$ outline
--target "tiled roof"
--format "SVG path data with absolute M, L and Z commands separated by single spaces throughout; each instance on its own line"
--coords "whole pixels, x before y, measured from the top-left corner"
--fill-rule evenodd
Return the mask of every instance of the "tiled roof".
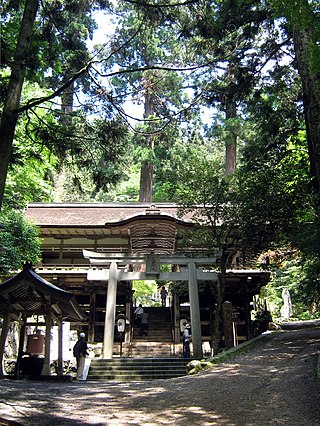
M 177 204 L 159 203 L 154 204 L 148 203 L 30 203 L 26 209 L 25 216 L 35 224 L 39 226 L 57 225 L 58 226 L 101 226 L 107 223 L 116 223 L 119 221 L 128 219 L 135 216 L 143 215 L 147 215 L 155 213 L 166 216 L 171 216 L 177 219 Z M 186 217 L 180 219 L 188 221 Z

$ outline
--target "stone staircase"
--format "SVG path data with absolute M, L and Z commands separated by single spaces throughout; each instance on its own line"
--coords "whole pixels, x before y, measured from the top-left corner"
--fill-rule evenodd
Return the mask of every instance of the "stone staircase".
M 133 341 L 129 344 L 122 343 L 122 357 L 117 356 L 112 359 L 92 359 L 88 375 L 87 380 L 98 381 L 106 381 L 110 380 L 123 381 L 135 381 L 172 378 L 186 375 L 186 366 L 189 361 L 175 355 L 179 345 L 174 345 L 172 337 L 172 333 L 170 313 L 170 308 L 156 307 L 151 307 L 146 309 L 149 315 L 149 331 L 147 336 L 140 336 L 140 329 L 134 326 L 133 333 Z M 119 350 L 117 346 L 117 354 Z
M 114 358 L 110 360 L 102 359 L 93 359 L 88 374 L 87 381 L 106 381 L 111 380 L 128 382 L 129 381 L 138 381 L 160 379 L 166 379 L 184 376 L 186 375 L 186 366 L 189 361 L 182 358 Z
M 174 348 L 172 334 L 170 311 L 170 308 L 154 307 L 146 308 L 149 316 L 149 327 L 148 336 L 140 337 L 140 329 L 136 325 L 133 329 L 133 339 L 130 345 L 126 348 L 124 345 L 124 354 L 126 353 L 125 350 L 127 350 L 127 355 L 134 357 L 169 357 L 174 355 Z

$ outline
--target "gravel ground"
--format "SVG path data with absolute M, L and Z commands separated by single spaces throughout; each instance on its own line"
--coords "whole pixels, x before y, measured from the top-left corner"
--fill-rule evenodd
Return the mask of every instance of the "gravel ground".
M 207 371 L 191 376 L 175 379 L 127 383 L 70 382 L 70 383 L 0 380 L 0 417 L 17 421 L 26 426 L 40 426 L 55 425 L 59 426 L 112 425 L 181 425 L 186 426 L 229 425 L 264 426 L 268 425 L 313 426 L 320 424 L 320 383 L 316 375 L 320 346 L 320 328 L 299 328 L 268 334 L 256 341 L 250 349 L 237 355 Z

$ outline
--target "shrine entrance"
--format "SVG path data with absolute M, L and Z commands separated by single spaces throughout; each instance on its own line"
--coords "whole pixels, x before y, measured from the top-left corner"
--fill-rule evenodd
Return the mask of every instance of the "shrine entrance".
M 113 354 L 117 319 L 120 309 L 128 324 L 132 324 L 133 297 L 132 292 L 132 280 L 157 280 L 157 282 L 170 282 L 177 287 L 184 288 L 183 294 L 173 293 L 171 316 L 173 345 L 181 341 L 180 321 L 187 315 L 191 321 L 194 351 L 194 356 L 202 358 L 202 343 L 210 341 L 213 321 L 212 314 L 215 305 L 212 290 L 220 276 L 215 262 L 219 259 L 219 253 L 212 257 L 201 254 L 201 249 L 194 247 L 184 248 L 182 234 L 186 230 L 192 231 L 194 224 L 187 215 L 178 218 L 178 208 L 176 204 L 160 203 L 154 206 L 147 203 L 68 203 L 35 203 L 28 206 L 25 216 L 39 227 L 42 244 L 42 264 L 38 266 L 37 273 L 57 286 L 74 294 L 79 304 L 86 313 L 88 320 L 73 323 L 74 330 L 84 330 L 87 334 L 89 343 L 101 345 L 103 358 L 111 358 Z M 253 298 L 268 281 L 269 273 L 265 271 L 253 270 L 245 264 L 245 256 L 242 263 L 234 262 L 226 276 L 225 297 L 237 310 L 238 339 L 246 340 L 250 339 L 250 304 Z M 132 326 L 127 326 L 125 333 L 126 342 L 132 341 Z M 188 303 L 188 311 L 181 313 L 182 305 Z M 206 291 L 201 293 L 202 287 L 206 287 Z
M 88 272 L 88 280 L 108 282 L 105 326 L 103 348 L 103 358 L 108 359 L 112 358 L 113 354 L 114 333 L 116 313 L 116 304 L 117 286 L 119 281 L 146 280 L 173 281 L 187 281 L 188 283 L 190 306 L 190 314 L 192 331 L 193 353 L 194 357 L 198 358 L 202 358 L 202 342 L 199 301 L 198 292 L 198 280 L 216 282 L 218 278 L 217 272 L 211 271 L 204 271 L 203 266 L 207 269 L 211 266 L 213 267 L 217 261 L 217 257 L 195 257 L 189 258 L 183 255 L 119 255 L 109 256 L 104 254 L 92 252 L 84 250 L 83 253 L 85 258 L 89 259 L 91 265 L 97 267 Z M 174 341 L 180 341 L 180 325 L 176 320 L 173 325 L 174 331 Z M 131 270 L 137 265 L 142 264 L 147 266 L 145 272 L 135 272 Z M 160 265 L 171 265 L 173 272 L 161 272 Z M 131 314 L 127 311 L 127 317 L 130 323 L 132 322 Z M 174 318 L 178 318 L 177 312 L 174 312 Z

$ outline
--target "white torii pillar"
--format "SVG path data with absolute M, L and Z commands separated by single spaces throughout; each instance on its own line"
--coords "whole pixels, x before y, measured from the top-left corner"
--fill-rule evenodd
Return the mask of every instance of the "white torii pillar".
M 191 327 L 192 341 L 193 353 L 193 357 L 200 359 L 203 357 L 202 346 L 202 337 L 201 328 L 200 313 L 199 300 L 198 289 L 197 274 L 196 263 L 192 261 L 188 263 L 188 275 L 189 297 L 190 305 Z
M 117 263 L 113 260 L 110 265 L 106 306 L 105 322 L 104 331 L 103 354 L 103 359 L 112 359 L 113 355 L 114 333 L 115 321 L 116 307 L 117 285 Z

